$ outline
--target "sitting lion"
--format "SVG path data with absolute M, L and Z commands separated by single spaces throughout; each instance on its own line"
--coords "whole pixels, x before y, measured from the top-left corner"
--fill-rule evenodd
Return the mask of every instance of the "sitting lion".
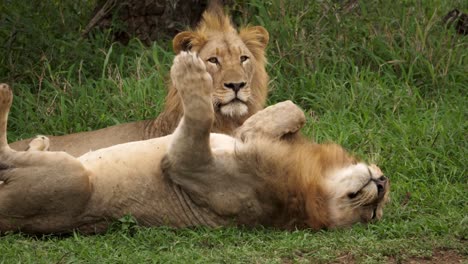
M 210 227 L 234 225 L 251 226 L 268 226 L 287 229 L 294 228 L 309 228 L 316 229 L 348 226 L 358 222 L 368 222 L 382 217 L 382 210 L 389 194 L 389 182 L 377 166 L 358 161 L 337 145 L 311 143 L 297 133 L 306 120 L 303 114 L 293 103 L 287 101 L 265 109 L 252 116 L 235 131 L 235 137 L 209 132 L 216 117 L 212 95 L 216 81 L 209 72 L 215 65 L 205 64 L 203 57 L 192 53 L 182 52 L 175 58 L 170 74 L 182 102 L 184 114 L 173 134 L 163 137 L 117 145 L 85 154 L 76 158 L 64 152 L 40 151 L 36 148 L 46 149 L 47 141 L 42 137 L 35 138 L 35 145 L 25 152 L 14 151 L 7 145 L 6 128 L 8 112 L 12 101 L 12 92 L 6 84 L 0 85 L 0 182 L 0 232 L 17 231 L 28 233 L 62 233 L 77 230 L 84 233 L 97 233 L 105 231 L 114 220 L 131 214 L 139 224 L 146 226 L 168 226 L 177 227 L 206 226 Z
M 214 89 L 212 102 L 215 110 L 215 120 L 212 131 L 226 134 L 230 134 L 250 116 L 264 107 L 267 95 L 268 76 L 265 70 L 266 61 L 264 52 L 269 39 L 269 34 L 263 27 L 257 26 L 243 28 L 238 32 L 232 25 L 229 17 L 225 14 L 220 6 L 213 2 L 204 14 L 201 22 L 194 31 L 181 32 L 173 39 L 173 48 L 176 54 L 189 50 L 197 52 L 204 62 L 214 82 Z M 178 95 L 175 83 L 171 81 L 165 103 L 165 109 L 156 119 L 122 124 L 98 130 L 67 135 L 50 137 L 50 151 L 65 151 L 74 156 L 79 156 L 89 151 L 127 142 L 142 140 L 163 136 L 173 132 L 183 114 L 182 104 Z M 9 144 L 14 150 L 25 150 L 32 139 L 28 139 Z

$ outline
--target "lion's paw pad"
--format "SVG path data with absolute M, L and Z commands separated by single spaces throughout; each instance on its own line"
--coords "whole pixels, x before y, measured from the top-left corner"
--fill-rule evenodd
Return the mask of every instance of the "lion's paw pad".
M 201 58 L 195 53 L 187 52 L 182 52 L 175 57 L 173 65 L 171 68 L 171 78 L 173 83 L 175 87 L 179 92 L 186 93 L 195 93 L 206 94 L 211 93 L 212 89 L 213 82 L 210 74 L 207 72 L 205 64 Z
M 193 71 L 202 73 L 206 72 L 206 67 L 203 61 L 196 53 L 188 52 L 182 52 L 176 56 L 174 60 L 174 65 L 184 72 L 185 73 Z

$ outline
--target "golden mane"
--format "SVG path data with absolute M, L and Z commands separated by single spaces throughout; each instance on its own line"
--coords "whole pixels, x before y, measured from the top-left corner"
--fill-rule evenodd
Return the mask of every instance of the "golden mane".
M 208 5 L 207 11 L 203 13 L 202 18 L 196 29 L 196 32 L 202 35 L 204 34 L 208 34 L 215 31 L 226 32 L 234 32 L 236 31 L 232 24 L 231 18 L 225 14 L 222 7 L 219 3 L 215 1 L 211 1 L 209 7 Z
M 255 174 L 265 182 L 270 195 L 276 195 L 262 198 L 268 199 L 277 206 L 271 210 L 276 214 L 265 220 L 266 225 L 289 229 L 298 228 L 311 228 L 317 230 L 331 225 L 328 206 L 329 196 L 324 188 L 325 173 L 337 168 L 341 168 L 358 163 L 356 159 L 350 155 L 341 146 L 334 144 L 319 144 L 313 143 L 299 136 L 292 141 L 282 141 L 272 142 L 268 139 L 256 139 L 256 143 L 252 144 L 250 148 L 239 153 L 236 158 L 241 160 L 240 166 L 245 173 L 255 171 Z

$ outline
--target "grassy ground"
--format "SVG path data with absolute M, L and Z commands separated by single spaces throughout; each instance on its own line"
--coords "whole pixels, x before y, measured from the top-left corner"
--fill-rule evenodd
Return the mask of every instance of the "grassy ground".
M 270 103 L 291 99 L 306 111 L 309 121 L 303 132 L 319 142 L 335 141 L 364 158 L 378 163 L 392 182 L 392 200 L 381 222 L 367 226 L 359 225 L 347 230 L 286 232 L 268 229 L 200 229 L 174 230 L 166 228 L 138 228 L 128 219 L 124 219 L 106 234 L 97 236 L 31 237 L 15 234 L 0 237 L 0 262 L 31 262 L 38 263 L 61 262 L 176 262 L 212 262 L 307 263 L 336 262 L 379 263 L 384 262 L 433 261 L 445 257 L 444 262 L 467 261 L 468 249 L 467 119 L 468 57 L 468 39 L 445 28 L 440 19 L 450 10 L 456 7 L 467 12 L 468 2 L 435 0 L 419 1 L 359 1 L 359 7 L 348 12 L 340 9 L 339 1 L 276 0 L 238 1 L 235 21 L 263 25 L 270 31 L 271 41 L 268 51 L 269 62 L 268 70 L 272 78 Z M 110 41 L 106 34 L 97 34 L 89 40 L 79 40 L 79 30 L 86 24 L 91 4 L 80 1 L 40 1 L 30 4 L 23 1 L 6 1 L 0 8 L 0 77 L 14 86 L 15 99 L 9 125 L 9 139 L 13 140 L 38 134 L 61 134 L 94 129 L 129 121 L 154 117 L 161 109 L 164 93 L 164 80 L 173 57 L 168 42 L 160 42 L 148 48 L 133 40 L 128 47 Z

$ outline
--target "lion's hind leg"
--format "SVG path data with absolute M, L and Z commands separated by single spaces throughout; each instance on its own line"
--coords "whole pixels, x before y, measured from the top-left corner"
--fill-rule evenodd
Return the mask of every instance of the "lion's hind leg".
M 90 180 L 91 173 L 75 158 L 65 152 L 52 152 L 34 151 L 18 152 L 14 150 L 0 154 L 0 181 L 4 181 L 0 186 L 0 233 L 8 231 L 20 231 L 28 233 L 58 233 L 69 232 L 78 227 L 82 222 L 81 215 L 85 212 L 92 193 L 92 184 Z
M 0 82 L 0 149 L 4 150 L 9 148 L 7 140 L 7 123 L 9 111 L 12 104 L 13 96 L 11 88 L 6 84 Z M 39 135 L 30 142 L 26 151 L 48 151 L 50 143 L 48 137 L 41 135 Z
M 1 83 L 0 84 L 0 151 L 2 151 L 6 149 L 9 149 L 7 139 L 7 121 L 10 108 L 12 103 L 13 97 L 11 89 L 7 84 Z
M 92 192 L 92 188 L 89 178 L 90 174 L 78 160 L 65 152 L 15 151 L 9 148 L 7 141 L 7 120 L 13 97 L 10 87 L 5 84 L 0 84 L 0 223 L 0 233 L 19 230 L 30 233 L 49 233 L 70 231 L 80 225 L 80 215 L 84 212 Z M 47 143 L 46 138 L 38 138 L 37 143 L 42 146 Z M 37 150 L 37 146 L 32 147 Z
M 2 180 L 1 176 L 2 172 L 10 167 L 10 166 L 1 160 L 4 160 L 2 153 L 6 151 L 8 152 L 9 148 L 7 140 L 7 121 L 9 112 L 12 102 L 13 97 L 11 89 L 7 84 L 0 83 L 0 159 L 0 175 L 0 188 L 4 184 L 4 180 Z

